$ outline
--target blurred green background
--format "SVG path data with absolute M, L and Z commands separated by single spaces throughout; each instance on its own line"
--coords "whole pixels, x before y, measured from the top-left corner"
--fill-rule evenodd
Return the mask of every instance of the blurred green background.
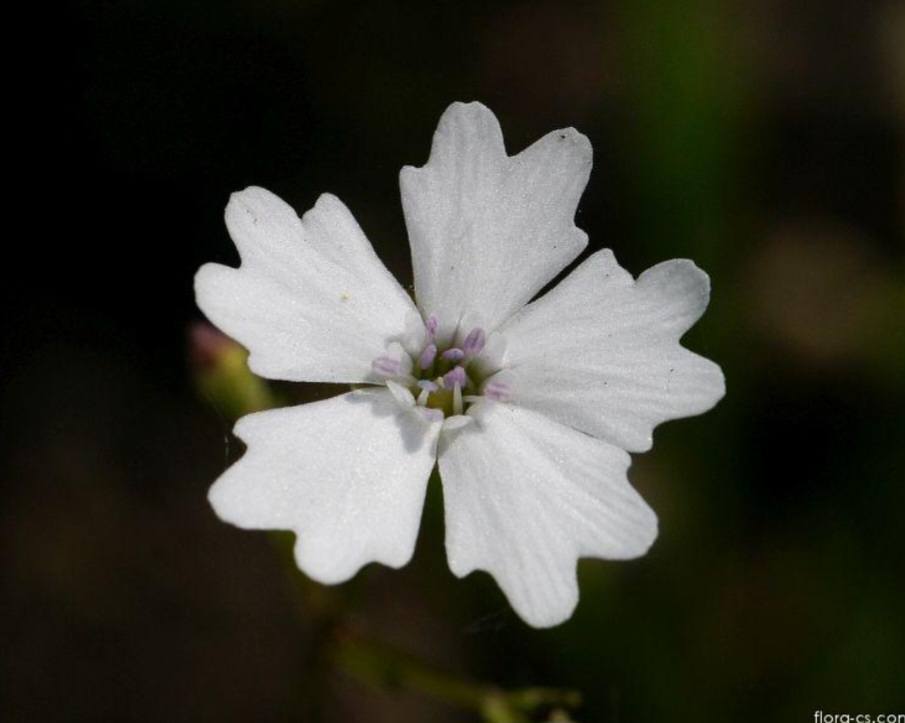
M 508 687 L 543 685 L 579 689 L 585 703 L 571 715 L 578 721 L 811 721 L 815 712 L 905 713 L 905 483 L 905 7 L 901 2 L 780 0 L 456 3 L 134 0 L 62 3 L 37 21 L 31 51 L 12 72 L 28 87 L 14 97 L 30 128 L 7 142 L 29 153 L 10 216 L 26 226 L 5 239 L 19 251 L 5 266 L 2 350 L 3 587 L 2 720 L 269 721 L 472 721 L 479 716 L 419 691 L 366 686 L 334 662 L 315 619 L 341 599 L 345 624 L 460 676 Z M 520 623 L 488 576 L 454 579 L 444 563 L 441 492 L 432 486 L 414 561 L 401 572 L 371 566 L 331 595 L 305 585 L 273 538 L 220 524 L 204 500 L 208 485 L 241 450 L 229 436 L 229 410 L 199 394 L 187 330 L 201 317 L 192 299 L 192 274 L 205 261 L 237 262 L 221 218 L 229 192 L 253 183 L 270 188 L 303 212 L 326 190 L 349 205 L 387 266 L 408 285 L 412 275 L 397 183 L 399 167 L 426 162 L 435 123 L 450 101 L 480 99 L 499 116 L 511 153 L 554 128 L 573 125 L 592 139 L 596 164 L 577 216 L 595 248 L 609 247 L 634 275 L 664 259 L 689 256 L 712 275 L 712 307 L 685 342 L 723 365 L 728 395 L 712 413 L 659 428 L 652 452 L 636 457 L 630 477 L 659 514 L 661 535 L 648 557 L 628 563 L 581 562 L 581 603 L 572 620 L 550 631 L 535 631 Z M 333 387 L 279 388 L 286 400 L 309 400 L 334 394 Z

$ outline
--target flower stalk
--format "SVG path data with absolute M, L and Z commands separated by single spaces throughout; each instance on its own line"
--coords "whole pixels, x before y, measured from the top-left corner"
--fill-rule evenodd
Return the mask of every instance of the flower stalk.
M 369 638 L 349 629 L 343 629 L 336 638 L 333 651 L 333 659 L 337 668 L 356 680 L 382 691 L 409 690 L 479 714 L 486 723 L 529 723 L 533 721 L 569 721 L 566 709 L 575 709 L 581 704 L 581 697 L 578 691 L 543 687 L 506 690 L 489 684 L 458 677 L 433 667 L 414 657 L 377 640 Z

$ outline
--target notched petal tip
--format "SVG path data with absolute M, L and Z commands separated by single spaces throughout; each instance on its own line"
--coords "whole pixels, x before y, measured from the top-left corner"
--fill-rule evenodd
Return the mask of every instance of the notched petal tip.
M 312 545 L 310 540 L 305 539 L 304 531 L 295 533 L 296 537 L 293 554 L 297 566 L 304 574 L 317 583 L 324 585 L 336 585 L 344 583 L 351 579 L 363 568 L 373 561 L 397 569 L 405 564 L 411 556 L 399 565 L 392 562 L 374 557 L 372 561 L 360 558 L 344 560 L 339 562 L 330 554 L 318 549 L 316 545 Z
M 605 248 L 591 254 L 578 268 L 584 271 L 585 265 L 588 272 L 602 276 L 602 279 L 597 279 L 595 283 L 605 282 L 610 284 L 615 283 L 623 287 L 633 287 L 636 282 L 634 276 L 619 264 L 612 249 Z
M 696 416 L 704 414 L 713 409 L 726 395 L 726 382 L 724 373 L 718 364 L 693 352 L 689 352 L 695 359 L 700 368 L 701 379 L 699 383 L 700 387 L 699 403 L 694 411 L 687 416 Z
M 653 546 L 659 536 L 659 518 L 652 508 L 648 506 L 649 516 L 649 527 L 647 537 L 639 547 L 637 557 L 645 556 Z
M 442 115 L 434 135 L 431 155 L 432 159 L 435 153 L 443 154 L 449 136 L 459 136 L 467 143 L 478 143 L 486 149 L 496 148 L 505 156 L 503 133 L 497 117 L 488 107 L 477 101 L 467 102 L 456 101 L 449 105 Z
M 255 222 L 262 212 L 276 210 L 285 213 L 287 209 L 295 215 L 294 210 L 276 194 L 262 187 L 251 185 L 242 190 L 231 193 L 224 214 L 228 225 L 242 215 L 247 215 Z
M 274 193 L 263 187 L 252 184 L 240 190 L 230 193 L 230 201 L 239 201 L 244 198 L 249 199 L 255 198 L 267 200 L 274 198 L 278 198 Z
M 331 192 L 322 192 L 318 197 L 314 205 L 314 208 L 325 205 L 336 207 L 340 207 L 345 210 L 347 207 L 336 195 Z
M 589 139 L 574 128 L 570 127 L 551 131 L 513 157 L 513 164 L 524 163 L 537 168 L 542 168 L 552 174 L 562 174 L 570 179 L 579 193 L 571 193 L 576 204 L 579 196 L 587 182 L 593 162 L 593 149 Z M 568 184 L 565 188 L 571 188 Z
M 676 293 L 683 292 L 705 300 L 704 305 L 705 309 L 710 296 L 711 282 L 708 274 L 689 259 L 679 258 L 661 262 L 647 269 L 638 276 L 636 283 L 639 287 L 651 288 L 660 285 Z
M 247 414 L 241 417 L 233 424 L 232 435 L 242 441 L 246 446 L 250 446 L 252 442 L 263 434 L 266 434 L 269 427 L 268 421 L 276 418 L 280 415 L 286 415 L 290 413 L 292 407 L 285 407 L 275 409 L 260 411 Z
M 497 122 L 496 116 L 491 109 L 481 102 L 476 100 L 470 101 L 454 101 L 449 104 L 441 116 L 440 123 L 442 126 L 444 119 L 453 120 L 451 119 L 465 118 L 473 120 L 492 121 Z
M 202 303 L 206 303 L 213 291 L 213 287 L 224 274 L 236 269 L 222 264 L 209 262 L 202 265 L 196 272 L 193 281 L 193 288 L 197 304 L 207 316 L 207 313 Z
M 714 382 L 713 399 L 711 408 L 716 405 L 719 401 L 725 397 L 727 390 L 725 374 L 720 366 L 714 362 L 711 362 L 715 368 L 714 375 Z
M 455 564 L 453 560 L 448 557 L 450 570 L 458 579 L 463 579 L 474 573 L 489 575 L 498 585 L 515 613 L 526 625 L 536 629 L 549 629 L 560 625 L 568 621 L 576 610 L 580 597 L 577 575 L 577 568 L 573 568 L 572 573 L 573 584 L 567 592 L 553 605 L 548 603 L 541 605 L 533 605 L 516 602 L 517 597 L 514 592 L 501 585 L 498 576 L 483 567 L 472 565 Z
M 636 498 L 638 517 L 634 522 L 635 537 L 627 541 L 621 551 L 609 554 L 606 559 L 615 560 L 631 560 L 641 558 L 647 554 L 659 536 L 659 521 L 655 512 L 645 501 L 637 491 L 632 488 L 633 494 Z
M 427 162 L 422 166 L 404 165 L 400 171 L 399 180 L 403 194 L 407 193 L 407 186 L 418 183 L 422 174 L 427 171 L 433 162 L 440 163 L 455 150 L 471 146 L 483 148 L 484 152 L 494 149 L 500 158 L 506 158 L 502 129 L 496 116 L 488 107 L 477 101 L 465 102 L 457 101 L 450 104 L 442 114 L 434 131 L 430 155 Z
M 412 183 L 417 180 L 418 175 L 423 167 L 418 167 L 411 165 L 405 165 L 400 169 L 399 176 L 400 186 L 404 188 L 406 183 Z
M 653 447 L 655 435 L 663 424 L 679 418 L 690 418 L 703 415 L 714 409 L 726 394 L 725 376 L 720 366 L 711 360 L 701 356 L 682 347 L 683 352 L 699 366 L 698 375 L 698 392 L 695 399 L 695 404 L 687 408 L 682 412 L 681 416 L 671 417 L 655 421 L 645 434 L 630 438 L 625 440 L 626 448 L 632 452 L 643 453 L 650 451 Z
M 318 220 L 324 217 L 330 218 L 337 213 L 354 218 L 348 208 L 335 194 L 328 192 L 323 192 L 317 198 L 314 204 L 301 215 L 302 225 L 306 227 L 310 225 L 317 225 Z
M 579 596 L 576 582 L 575 596 L 563 602 L 562 606 L 555 610 L 546 609 L 541 611 L 517 611 L 522 619 L 530 626 L 537 629 L 548 629 L 561 625 L 570 619 L 573 615 L 577 607 L 579 600 Z
M 588 137 L 573 127 L 569 127 L 553 131 L 547 135 L 553 138 L 555 142 L 562 146 L 566 146 L 575 156 L 582 157 L 590 165 L 593 159 L 593 149 L 590 141 Z
M 221 482 L 222 476 L 209 487 L 207 494 L 207 499 L 215 513 L 222 521 L 232 524 L 240 526 L 238 522 L 234 521 L 231 514 L 231 507 L 224 486 Z
M 334 541 L 313 539 L 306 536 L 305 530 L 298 531 L 292 530 L 296 536 L 293 552 L 296 565 L 303 573 L 316 582 L 325 585 L 338 585 L 349 581 L 368 565 L 377 564 L 398 570 L 406 566 L 411 560 L 414 554 L 416 537 L 411 537 L 411 544 L 391 546 L 378 551 L 373 543 L 365 549 L 347 550 L 340 560 L 336 558 L 337 552 Z
M 393 558 L 378 558 L 368 561 L 351 563 L 343 567 L 334 567 L 322 564 L 320 557 L 309 553 L 297 537 L 297 541 L 294 550 L 294 557 L 297 567 L 308 577 L 319 584 L 331 586 L 345 583 L 352 579 L 363 569 L 375 563 L 396 570 L 403 568 L 410 562 L 414 551 L 414 547 L 405 557 Z
M 312 580 L 323 585 L 335 585 L 344 583 L 351 579 L 366 563 L 355 565 L 337 565 L 332 559 L 327 563 L 323 562 L 330 559 L 322 555 L 312 553 L 299 533 L 296 533 L 296 541 L 293 549 L 294 557 L 297 567 Z
M 250 453 L 246 450 L 242 458 L 224 472 L 220 476 L 208 489 L 207 498 L 209 504 L 219 519 L 224 522 L 240 529 L 251 530 L 275 527 L 262 522 L 267 513 L 261 513 L 260 506 L 260 500 L 248 495 L 241 482 L 244 471 L 243 461 Z
M 256 186 L 250 186 L 243 190 L 232 193 L 224 214 L 226 224 L 229 234 L 243 258 L 252 250 L 273 246 L 280 246 L 301 236 L 301 221 L 293 208 L 281 198 L 266 189 Z

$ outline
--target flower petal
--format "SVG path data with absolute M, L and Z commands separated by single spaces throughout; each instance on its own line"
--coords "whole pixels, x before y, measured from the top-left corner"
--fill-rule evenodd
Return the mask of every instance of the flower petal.
M 626 560 L 644 554 L 657 535 L 656 516 L 629 484 L 625 475 L 631 459 L 624 451 L 532 412 L 505 403 L 483 402 L 469 410 L 477 422 L 441 438 L 439 466 L 443 484 L 446 520 L 446 548 L 451 570 L 460 577 L 480 568 L 494 577 L 518 614 L 535 628 L 559 624 L 570 616 L 578 600 L 576 560 L 584 556 Z
M 587 243 L 587 235 L 574 226 L 574 213 L 591 171 L 592 151 L 587 138 L 571 128 L 551 132 L 515 157 L 506 156 L 501 129 L 493 113 L 480 103 L 453 103 L 442 116 L 435 134 L 429 161 L 423 168 L 403 167 L 400 177 L 402 199 L 412 251 L 416 298 L 424 314 L 435 313 L 446 323 L 456 324 L 462 315 L 472 311 L 481 316 L 488 332 L 507 319 L 580 253 Z
M 195 287 L 198 305 L 215 325 L 250 349 L 251 370 L 262 376 L 293 381 L 356 382 L 372 381 L 371 363 L 391 339 L 402 338 L 406 330 L 406 316 L 416 312 L 412 301 L 380 261 L 350 212 L 336 197 L 325 193 L 301 220 L 287 204 L 265 189 L 252 187 L 233 195 L 226 210 L 226 223 L 243 262 L 239 269 L 208 263 L 196 274 Z
M 719 366 L 679 346 L 679 339 L 702 314 L 709 300 L 709 278 L 689 260 L 672 260 L 654 266 L 635 280 L 617 264 L 610 250 L 592 255 L 552 291 L 523 309 L 501 330 L 507 340 L 506 364 L 511 373 L 511 401 L 631 451 L 643 451 L 651 448 L 653 427 L 666 420 L 698 414 L 710 409 L 725 393 L 725 382 Z
M 249 446 L 245 455 L 222 475 L 209 491 L 210 502 L 221 519 L 243 528 L 292 530 L 297 536 L 295 552 L 299 567 L 315 580 L 329 584 L 345 581 L 371 560 L 396 568 L 406 564 L 413 553 L 428 478 L 434 465 L 436 441 L 440 425 L 424 423 L 423 417 L 401 407 L 385 389 L 350 393 L 319 402 L 253 414 L 243 418 L 236 424 L 235 433 Z

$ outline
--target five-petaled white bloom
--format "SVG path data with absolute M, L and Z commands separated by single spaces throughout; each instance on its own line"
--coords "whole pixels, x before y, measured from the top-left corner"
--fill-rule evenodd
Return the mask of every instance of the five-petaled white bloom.
M 662 421 L 706 412 L 725 392 L 720 367 L 680 346 L 679 338 L 702 315 L 709 298 L 709 277 L 688 260 L 662 262 L 634 280 L 607 250 L 592 254 L 555 288 L 535 301 L 530 300 L 585 249 L 588 236 L 574 225 L 575 211 L 593 163 L 589 140 L 573 129 L 553 131 L 514 157 L 507 156 L 499 124 L 490 110 L 478 103 L 454 104 L 441 117 L 427 165 L 401 170 L 401 195 L 412 252 L 416 305 L 380 261 L 350 212 L 336 197 L 326 194 L 300 219 L 288 205 L 264 189 L 252 187 L 231 196 L 225 220 L 243 261 L 239 269 L 207 263 L 196 276 L 197 303 L 212 322 L 250 349 L 250 368 L 261 376 L 283 380 L 367 385 L 332 399 L 245 416 L 234 429 L 249 449 L 211 488 L 210 501 L 220 518 L 244 528 L 294 530 L 296 560 L 308 576 L 325 583 L 343 582 L 372 560 L 398 568 L 412 556 L 428 479 L 436 461 L 443 484 L 448 562 L 457 577 L 479 569 L 492 574 L 521 618 L 535 627 L 554 626 L 569 617 L 578 601 L 577 558 L 629 559 L 645 553 L 657 535 L 657 517 L 627 481 L 629 454 L 651 448 L 653 427 Z

